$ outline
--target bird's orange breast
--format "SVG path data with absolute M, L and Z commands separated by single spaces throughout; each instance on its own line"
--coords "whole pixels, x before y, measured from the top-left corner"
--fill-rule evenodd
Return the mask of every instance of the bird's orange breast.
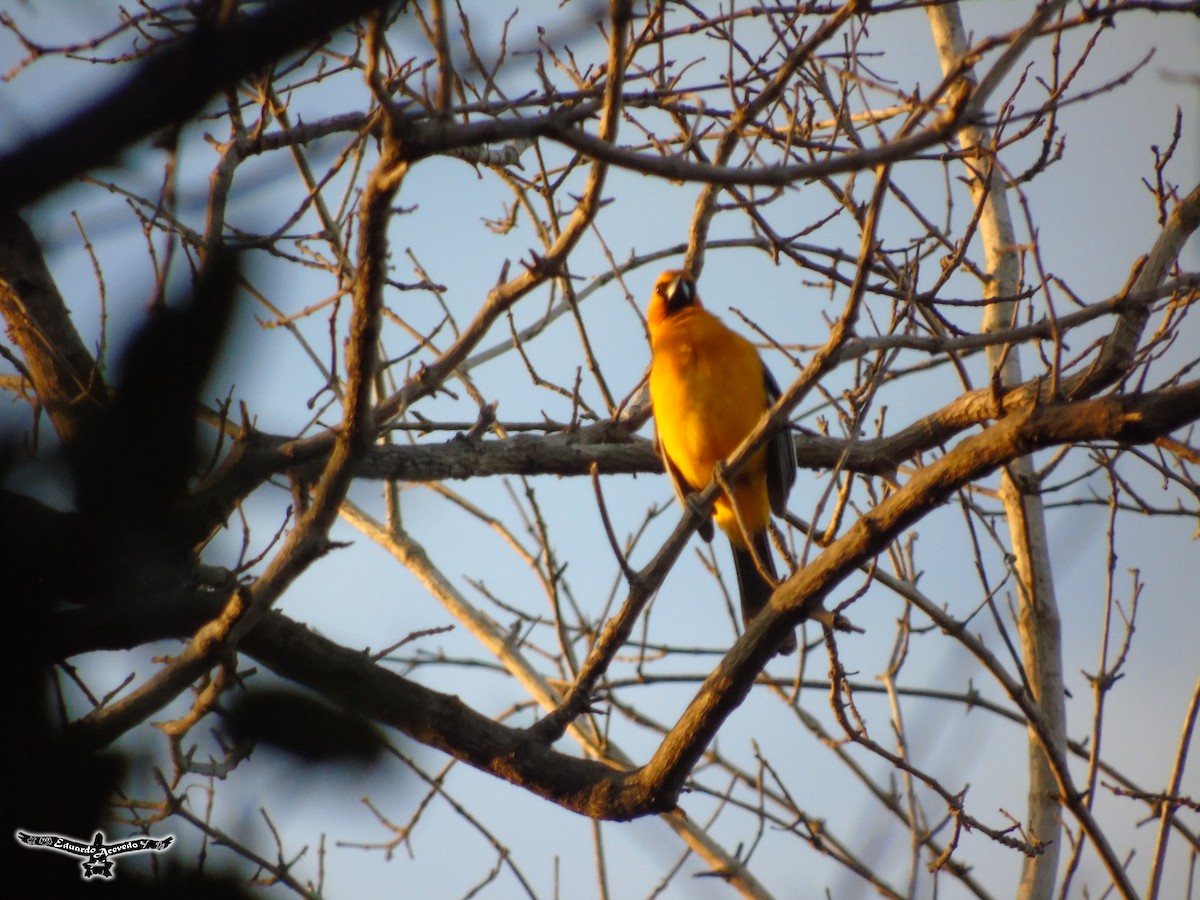
M 753 345 L 701 308 L 691 308 L 652 323 L 651 333 L 653 357 L 649 383 L 659 441 L 685 480 L 695 491 L 707 486 L 717 463 L 728 456 L 756 425 L 767 405 L 762 364 Z M 764 526 L 769 519 L 764 477 L 762 450 L 748 464 L 733 487 L 743 522 L 752 531 Z M 716 506 L 716 523 L 736 540 L 736 518 L 723 497 Z

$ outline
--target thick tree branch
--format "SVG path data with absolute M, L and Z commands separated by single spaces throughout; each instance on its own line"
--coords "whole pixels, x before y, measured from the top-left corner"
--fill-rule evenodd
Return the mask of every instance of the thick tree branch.
M 603 764 L 559 754 L 523 729 L 510 728 L 473 712 L 456 698 L 424 688 L 386 671 L 364 654 L 342 648 L 277 613 L 269 613 L 242 639 L 241 649 L 281 675 L 317 691 L 333 701 L 396 728 L 471 765 L 526 788 L 566 808 L 597 818 L 623 819 L 670 810 L 692 770 L 724 719 L 740 704 L 783 635 L 809 616 L 838 584 L 961 487 L 1013 459 L 1041 448 L 1085 441 L 1149 442 L 1200 419 L 1200 381 L 1149 393 L 1046 405 L 1012 416 L 967 439 L 918 472 L 803 569 L 789 578 L 709 677 L 651 760 L 642 769 L 624 774 Z M 95 649 L 108 633 L 113 639 L 126 629 L 98 625 L 110 612 L 85 610 L 70 615 L 53 631 L 65 650 Z M 220 594 L 196 595 L 194 613 L 209 619 L 222 605 Z M 187 634 L 189 622 L 164 622 L 142 635 L 147 638 Z M 1074 789 L 1065 770 L 1056 772 L 1064 794 Z M 1027 714 L 1037 726 L 1037 706 L 1023 701 Z M 78 622 L 92 622 L 81 631 Z
M 560 694 L 533 665 L 512 638 L 511 633 L 467 601 L 430 560 L 422 547 L 407 534 L 387 529 L 348 502 L 343 505 L 343 516 L 402 563 L 458 621 L 464 624 L 545 711 L 553 710 L 560 701 Z M 667 814 L 661 820 L 714 867 L 725 870 L 745 895 L 757 897 L 769 896 L 748 869 L 713 840 L 702 827 L 683 816 Z M 599 732 L 590 721 L 577 721 L 568 729 L 573 739 L 593 757 L 621 770 L 633 769 L 634 763 L 613 740 Z
M 159 51 L 139 67 L 131 77 L 102 98 L 45 133 L 27 140 L 16 150 L 0 158 L 0 211 L 14 211 L 97 165 L 111 164 L 122 150 L 163 127 L 189 121 L 214 94 L 308 44 L 326 38 L 330 32 L 376 10 L 391 5 L 392 0 L 348 0 L 334 4 L 316 0 L 274 0 L 254 15 L 217 17 L 199 22 L 187 35 Z
M 1023 900 L 1049 900 L 1056 882 L 1062 830 L 1060 804 L 1055 789 L 1051 758 L 1061 756 L 1066 745 L 1066 706 L 1062 664 L 1061 625 L 1050 559 L 1049 541 L 1041 498 L 1035 487 L 1032 459 L 1020 456 L 1001 471 L 999 493 L 1005 510 L 1018 587 L 1019 626 L 1026 676 L 1046 726 L 1040 737 L 1031 728 L 1028 752 L 1029 779 L 1026 826 L 1033 840 L 1042 844 L 1043 852 L 1026 858 L 1018 896 Z M 983 125 L 968 125 L 959 131 L 958 140 L 967 157 L 968 187 L 978 210 L 979 236 L 984 248 L 987 279 L 984 296 L 994 301 L 983 309 L 982 332 L 1007 331 L 1017 319 L 1018 303 L 1000 298 L 1016 297 L 1021 288 L 1018 242 L 1008 202 L 1008 187 L 1000 168 L 991 134 Z M 968 52 L 966 33 L 957 2 L 927 8 L 941 67 L 946 74 L 961 67 Z M 1019 347 L 1008 344 L 986 348 L 992 383 L 1009 390 L 1023 381 Z M 961 70 L 963 90 L 975 88 L 974 67 L 969 64 Z M 1051 373 L 1055 383 L 1060 373 Z M 1110 868 L 1115 860 L 1105 858 Z
M 647 791 L 656 796 L 680 790 L 696 762 L 729 714 L 741 704 L 755 679 L 785 635 L 813 614 L 833 589 L 959 488 L 1012 460 L 1044 447 L 1087 441 L 1145 442 L 1200 419 L 1200 381 L 1185 386 L 1144 394 L 1038 406 L 1010 416 L 955 446 L 937 461 L 919 470 L 900 488 L 855 523 L 845 534 L 780 586 L 767 609 L 757 617 L 709 677 L 654 756 L 638 774 Z M 1103 834 L 1089 834 L 1093 839 L 1104 842 Z
M 1127 851 L 1143 856 L 1154 835 L 1127 837 L 1118 810 L 1100 807 L 1101 733 L 1118 713 L 1103 697 L 1122 672 L 1135 618 L 1112 576 L 1141 537 L 1116 528 L 1147 512 L 1167 522 L 1195 520 L 1197 274 L 1180 271 L 1181 249 L 1200 225 L 1200 189 L 1177 186 L 1192 146 L 1186 102 L 1164 120 L 1145 173 L 1160 228 L 1118 295 L 1097 302 L 1093 273 L 1072 268 L 1027 189 L 1051 165 L 1106 185 L 1108 156 L 1078 152 L 1079 117 L 1116 89 L 1155 106 L 1180 92 L 1177 73 L 1150 84 L 1153 57 L 1178 48 L 1173 30 L 1198 4 L 1173 0 L 1043 1 L 1001 17 L 995 32 L 942 41 L 942 73 L 905 66 L 913 4 L 908 0 L 749 5 L 607 2 L 484 17 L 467 4 L 363 1 L 315 11 L 312 0 L 147 4 L 76 43 L 40 44 L 21 13 L 0 14 L 0 31 L 24 45 L 34 91 L 59 69 L 84 79 L 110 63 L 121 86 L 0 150 L 0 386 L 35 439 L 51 424 L 60 437 L 27 459 L 10 437 L 0 541 L 25 626 L 9 655 L 27 709 L 54 746 L 90 751 L 140 723 L 201 678 L 186 728 L 160 747 L 176 778 L 150 815 L 170 815 L 195 780 L 249 763 L 240 747 L 211 766 L 194 761 L 227 750 L 242 686 L 208 676 L 238 672 L 253 695 L 275 673 L 295 682 L 257 707 L 263 720 L 309 689 L 380 749 L 377 721 L 448 754 L 423 800 L 403 792 L 373 808 L 397 848 L 445 806 L 472 823 L 451 779 L 462 762 L 565 809 L 614 821 L 656 814 L 743 896 L 768 896 L 755 876 L 774 877 L 783 842 L 817 865 L 803 864 L 803 888 L 818 894 L 829 867 L 889 898 L 926 893 L 952 877 L 971 895 L 988 896 L 974 875 L 1016 845 L 1027 854 L 1052 835 L 1036 815 L 1022 815 L 1023 784 L 1004 785 L 1017 822 L 976 810 L 955 759 L 928 755 L 928 697 L 1014 720 L 1047 776 L 1032 787 L 1085 860 L 1092 847 L 1127 895 Z M 614 583 L 596 577 L 555 481 L 522 476 L 656 473 L 647 402 L 608 387 L 631 386 L 646 353 L 637 298 L 647 268 L 710 252 L 744 268 L 742 319 L 795 368 L 788 392 L 694 502 L 661 533 L 665 480 L 639 479 L 648 506 L 606 510 Z M 830 521 L 820 538 L 795 516 L 774 536 L 793 576 L 737 643 L 650 605 L 664 581 L 692 594 L 691 531 L 735 470 L 772 429 L 784 428 L 825 486 L 813 518 Z M 1015 523 L 1041 490 L 1061 507 L 1109 507 L 1107 600 L 1088 740 L 1064 746 L 1044 680 L 1002 602 L 1021 596 L 1023 611 L 1047 597 L 1024 559 L 1034 528 L 998 529 L 997 497 Z M 31 234 L 15 217 L 24 196 L 37 199 L 84 172 L 80 243 L 58 239 L 46 252 L 61 279 L 89 268 L 103 303 L 99 325 L 137 318 L 138 297 L 110 293 L 139 258 L 157 282 L 153 308 L 122 355 L 119 386 L 106 368 L 115 357 L 80 340 Z M 326 611 L 302 624 L 276 611 L 325 551 L 401 567 L 395 641 L 328 641 Z M 843 648 L 888 655 L 882 695 L 842 677 L 812 678 L 818 644 L 807 642 L 793 679 L 763 678 L 770 647 L 806 620 L 836 622 L 822 604 L 891 604 L 893 644 Z M 242 308 L 235 345 L 237 383 L 215 409 L 201 396 L 236 370 L 178 364 L 220 344 L 158 339 L 229 319 L 186 315 L 208 304 L 162 299 L 192 266 L 205 274 L 222 246 L 242 252 L 226 298 L 265 310 L 257 333 Z M 815 769 L 782 764 L 775 738 L 825 744 L 835 770 L 822 772 L 879 803 L 891 835 L 887 859 L 805 808 Z M 1166 890 L 1197 846 L 1178 785 L 1200 693 L 1185 715 L 1176 769 L 1130 808 L 1151 807 L 1160 825 L 1149 890 Z M 969 552 L 951 560 L 974 584 L 942 603 L 915 589 L 960 511 Z M 957 690 L 924 691 L 924 648 L 954 646 L 970 670 Z M 439 683 L 453 667 L 469 681 L 499 676 L 500 705 L 468 706 Z M 1140 63 L 1111 74 L 1111 25 L 1139 20 Z M 813 691 L 832 688 L 842 736 L 819 724 Z M 617 870 L 598 823 L 593 828 L 601 894 Z M 38 741 L 9 741 L 33 762 L 21 771 L 60 770 Z M 383 493 L 377 520 L 345 499 L 349 489 Z M 333 544 L 330 526 L 356 525 L 376 546 Z M 718 594 L 729 594 L 718 548 L 701 556 Z M 766 702 L 776 708 L 772 735 L 742 717 Z M 402 199 L 389 183 L 429 175 L 439 182 Z M 416 600 L 457 631 L 406 621 Z M 356 571 L 341 581 L 338 605 L 362 604 Z M 56 803 L 42 777 L 22 808 Z M 647 704 L 683 697 L 664 725 Z M 75 499 L 71 513 L 15 492 Z M 697 866 L 685 851 L 660 886 Z M 645 736 L 636 759 L 621 754 L 627 733 Z M 980 736 L 990 720 L 968 719 L 956 737 Z M 1025 225 L 1001 222 L 1004 191 Z M 57 715 L 45 701 L 47 675 L 57 683 Z M 1132 608 L 1153 580 L 1133 577 Z M 736 854 L 713 837 L 745 834 Z M 996 374 L 978 391 L 985 351 Z
M 244 641 L 243 649 L 276 671 L 401 730 L 472 765 L 523 786 L 567 808 L 595 817 L 623 819 L 671 809 L 692 769 L 722 722 L 739 705 L 785 632 L 794 628 L 845 578 L 961 486 L 1039 448 L 1083 441 L 1147 442 L 1200 418 L 1200 381 L 1148 394 L 1049 405 L 1015 415 L 964 441 L 934 463 L 920 471 L 806 567 L 782 585 L 767 611 L 759 616 L 714 671 L 652 759 L 641 769 L 627 774 L 558 754 L 522 730 L 510 729 L 472 713 L 457 700 L 408 683 L 369 664 L 366 657 L 337 647 L 274 614 Z M 312 661 L 317 651 L 329 668 L 314 668 Z
M 1064 387 L 1064 394 L 1073 397 L 1092 395 L 1123 377 L 1128 371 L 1149 315 L 1149 308 L 1135 306 L 1123 310 L 1112 332 L 1107 338 L 1094 364 L 1087 370 L 1068 380 Z M 1175 266 L 1183 247 L 1200 226 L 1200 184 L 1197 184 L 1173 209 L 1129 288 L 1131 294 L 1153 290 L 1165 280 Z
M 63 443 L 68 446 L 96 422 L 109 403 L 107 390 L 97 362 L 85 347 L 71 321 L 70 314 L 45 263 L 40 246 L 26 223 L 14 212 L 0 212 L 0 314 L 4 318 L 8 336 L 21 353 L 35 393 Z
M 219 617 L 207 623 L 163 669 L 120 701 L 94 711 L 71 725 L 71 739 L 83 747 L 98 748 L 106 745 L 131 727 L 164 707 L 221 658 L 231 652 L 299 575 L 328 550 L 328 533 L 352 481 L 353 467 L 376 437 L 371 394 L 377 363 L 377 351 L 384 284 L 387 276 L 387 228 L 393 199 L 408 166 L 397 154 L 395 141 L 389 141 L 368 183 L 362 203 L 358 267 L 350 329 L 345 410 L 331 453 L 316 484 L 309 508 L 301 515 L 260 578 L 252 586 L 233 590 Z

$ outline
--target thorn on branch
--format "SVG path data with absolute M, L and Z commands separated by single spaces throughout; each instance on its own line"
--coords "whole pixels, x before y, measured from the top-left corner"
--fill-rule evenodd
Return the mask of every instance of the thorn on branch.
M 809 613 L 809 618 L 825 628 L 839 632 L 865 634 L 865 630 L 855 625 L 839 612 L 829 610 L 821 607 Z

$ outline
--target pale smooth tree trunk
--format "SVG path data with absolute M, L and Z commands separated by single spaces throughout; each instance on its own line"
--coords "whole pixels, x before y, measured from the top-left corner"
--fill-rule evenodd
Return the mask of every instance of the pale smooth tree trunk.
M 1043 506 L 1030 458 L 1018 459 L 1001 472 L 1001 499 L 1006 512 L 1019 596 L 1019 630 L 1027 679 L 1034 696 L 1050 726 L 1049 741 L 1055 754 L 1062 754 L 1065 748 L 1066 720 L 1061 654 L 1061 632 L 1052 574 Z M 969 124 L 959 131 L 960 146 L 965 150 L 972 198 L 982 206 L 979 229 L 989 277 L 984 298 L 1015 297 L 1019 289 L 1019 267 L 1015 235 L 1002 173 L 991 165 L 990 134 L 985 127 Z M 1061 840 L 1059 789 L 1039 739 L 1031 727 L 1029 734 L 1029 797 L 1025 826 L 1031 836 L 1044 843 L 1044 853 L 1026 860 L 1017 897 L 1021 900 L 1040 900 L 1054 896 Z M 968 49 L 958 4 L 950 3 L 927 8 L 943 72 L 947 74 Z M 1015 385 L 1023 381 L 1017 347 L 989 346 L 987 360 L 1003 386 Z M 985 332 L 1008 328 L 1014 323 L 1015 302 L 1007 301 L 986 305 L 982 325 Z

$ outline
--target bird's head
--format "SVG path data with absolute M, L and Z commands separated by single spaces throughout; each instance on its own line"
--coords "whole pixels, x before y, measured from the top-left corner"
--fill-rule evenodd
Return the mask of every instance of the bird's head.
M 693 276 L 685 270 L 668 270 L 660 275 L 655 284 L 648 311 L 648 316 L 652 324 L 659 322 L 685 309 L 699 307 L 700 303 Z

